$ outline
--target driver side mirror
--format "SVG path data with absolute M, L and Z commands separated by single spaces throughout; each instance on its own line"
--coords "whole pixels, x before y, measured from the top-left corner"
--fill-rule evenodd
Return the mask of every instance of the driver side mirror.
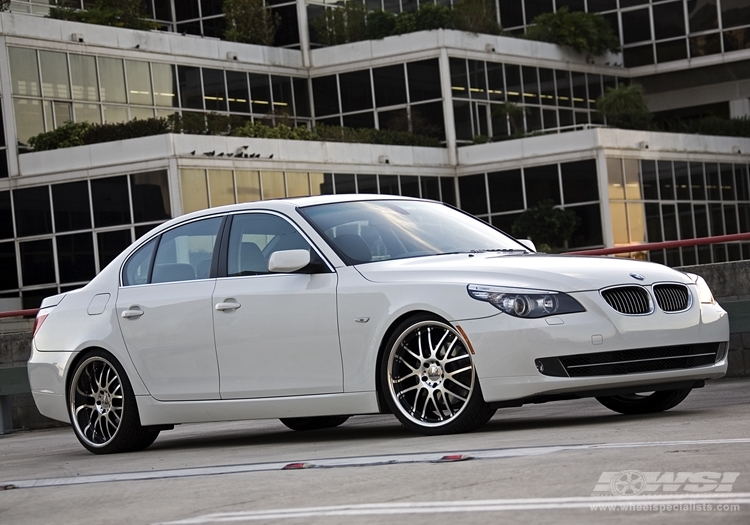
M 285 250 L 272 253 L 268 262 L 268 270 L 272 273 L 291 273 L 301 269 L 311 263 L 310 253 L 306 250 Z

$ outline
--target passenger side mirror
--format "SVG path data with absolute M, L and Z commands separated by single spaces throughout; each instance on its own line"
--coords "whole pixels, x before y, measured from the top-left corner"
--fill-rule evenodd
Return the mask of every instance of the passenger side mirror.
M 311 261 L 310 254 L 307 250 L 285 250 L 272 253 L 268 262 L 268 270 L 272 273 L 291 273 L 301 269 L 308 265 Z

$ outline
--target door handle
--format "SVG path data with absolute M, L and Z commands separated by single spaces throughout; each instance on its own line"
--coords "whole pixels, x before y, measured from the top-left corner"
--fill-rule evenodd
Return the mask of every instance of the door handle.
M 126 319 L 137 318 L 143 315 L 144 313 L 140 308 L 136 307 L 131 307 L 131 308 L 122 312 L 121 316 Z
M 241 304 L 236 302 L 223 302 L 221 303 L 217 303 L 214 308 L 218 311 L 230 311 L 238 309 L 241 307 Z

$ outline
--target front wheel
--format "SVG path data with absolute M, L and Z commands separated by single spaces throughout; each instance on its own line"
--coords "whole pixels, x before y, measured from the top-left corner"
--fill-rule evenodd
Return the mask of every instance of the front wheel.
M 475 430 L 490 420 L 495 411 L 484 401 L 471 354 L 461 335 L 449 324 L 433 316 L 421 315 L 410 318 L 400 324 L 386 344 L 380 368 L 381 385 L 390 409 L 405 427 L 413 431 L 429 435 L 457 433 Z
M 626 395 L 599 397 L 596 398 L 602 405 L 616 412 L 628 415 L 633 415 L 659 412 L 668 410 L 676 406 L 686 398 L 692 389 L 688 388 L 644 393 L 639 393 Z
M 93 350 L 86 354 L 76 366 L 69 388 L 69 413 L 72 426 L 77 438 L 86 449 L 95 454 L 104 454 L 140 450 L 144 449 L 153 443 L 159 432 L 141 426 L 135 399 L 130 383 L 120 365 L 108 354 L 100 350 Z

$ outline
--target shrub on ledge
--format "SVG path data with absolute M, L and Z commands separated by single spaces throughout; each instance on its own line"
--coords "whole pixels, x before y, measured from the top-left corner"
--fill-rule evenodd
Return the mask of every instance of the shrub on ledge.
M 556 13 L 545 13 L 538 16 L 534 19 L 534 25 L 528 28 L 525 35 L 527 39 L 553 43 L 571 47 L 580 53 L 585 53 L 595 56 L 600 56 L 609 51 L 615 52 L 619 51 L 619 40 L 610 27 L 606 19 L 601 15 L 585 12 L 570 12 L 567 7 L 559 8 Z
M 259 122 L 248 122 L 240 117 L 216 114 L 187 113 L 183 115 L 175 114 L 167 118 L 154 118 L 123 123 L 99 124 L 67 122 L 53 131 L 42 133 L 30 138 L 28 142 L 33 151 L 42 151 L 172 133 L 180 133 L 235 136 L 239 137 L 380 144 L 434 147 L 441 147 L 438 139 L 402 131 L 380 130 L 368 128 L 358 129 L 320 125 L 310 129 L 306 127 L 293 127 L 283 124 L 272 126 Z
M 150 30 L 159 27 L 156 23 L 146 19 L 145 5 L 143 0 L 95 0 L 94 4 L 84 10 L 65 7 L 51 7 L 49 14 L 49 18 L 64 20 L 141 30 Z

